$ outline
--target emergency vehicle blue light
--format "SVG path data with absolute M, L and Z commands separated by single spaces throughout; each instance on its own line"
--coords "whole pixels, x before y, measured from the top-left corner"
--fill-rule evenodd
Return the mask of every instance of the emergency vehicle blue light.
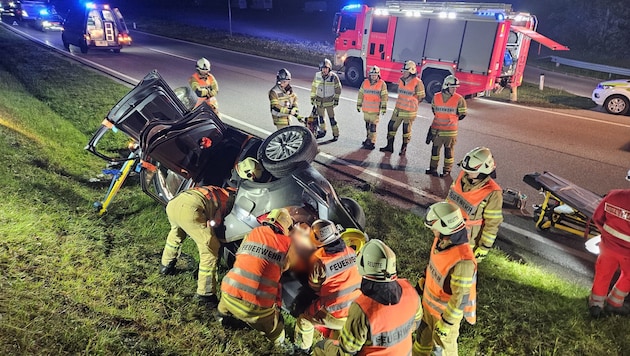
M 89 2 L 85 4 L 86 8 L 91 9 L 95 9 L 96 7 L 94 3 L 90 2 Z
M 479 11 L 475 13 L 475 14 L 479 16 L 483 16 L 494 17 L 496 15 L 495 12 L 485 11 Z
M 45 16 L 43 15 L 48 15 L 49 13 L 47 9 L 43 9 L 39 11 L 39 14 Z
M 361 4 L 350 4 L 343 7 L 343 10 L 347 11 L 358 10 L 364 5 Z
M 501 21 L 505 20 L 505 16 L 503 14 L 499 13 L 497 13 L 495 17 L 498 21 Z

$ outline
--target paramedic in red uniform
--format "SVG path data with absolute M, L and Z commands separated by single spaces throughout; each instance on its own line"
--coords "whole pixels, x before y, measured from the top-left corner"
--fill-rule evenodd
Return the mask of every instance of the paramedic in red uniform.
M 596 262 L 594 280 L 591 295 L 589 301 L 589 311 L 592 317 L 601 317 L 604 312 L 625 315 L 630 314 L 630 308 L 623 303 L 630 290 L 630 189 L 611 190 L 603 199 L 597 207 L 593 216 L 593 221 L 601 232 L 600 253 Z M 609 291 L 610 282 L 618 268 L 622 271 L 613 288 Z

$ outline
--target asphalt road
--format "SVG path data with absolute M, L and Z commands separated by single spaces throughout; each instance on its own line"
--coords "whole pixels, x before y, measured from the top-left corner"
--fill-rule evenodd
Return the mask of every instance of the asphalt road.
M 537 192 L 522 182 L 523 175 L 535 171 L 551 171 L 599 194 L 614 188 L 628 187 L 623 177 L 630 166 L 630 119 L 606 114 L 595 110 L 552 110 L 526 107 L 480 99 L 468 100 L 469 115 L 461 122 L 455 156 L 458 160 L 470 149 L 482 145 L 491 148 L 498 164 L 498 181 L 502 186 L 517 189 L 529 196 L 529 204 L 542 201 Z M 72 48 L 73 56 L 111 69 L 131 81 L 138 81 L 152 69 L 157 69 L 172 87 L 187 85 L 187 78 L 194 72 L 194 61 L 203 56 L 211 59 L 213 72 L 220 86 L 218 98 L 225 122 L 263 136 L 274 130 L 268 108 L 267 91 L 274 85 L 276 70 L 286 66 L 293 74 L 292 85 L 296 91 L 303 113 L 310 111 L 309 100 L 310 83 L 317 68 L 281 62 L 135 32 L 131 32 L 135 44 L 119 53 L 93 51 L 81 55 L 77 48 Z M 344 86 L 340 105 L 335 113 L 340 126 L 341 137 L 338 142 L 327 141 L 330 136 L 320 141 L 320 162 L 419 204 L 425 204 L 445 196 L 451 181 L 424 175 L 430 159 L 430 147 L 424 144 L 424 137 L 432 118 L 429 104 L 423 102 L 414 125 L 414 137 L 405 157 L 399 157 L 400 133 L 397 138 L 395 155 L 359 149 L 366 135 L 362 118 L 355 110 L 357 89 Z M 506 213 L 506 224 L 499 235 L 507 243 L 504 248 L 522 248 L 577 271 L 588 278 L 592 268 L 592 256 L 584 255 L 581 238 L 554 235 L 538 236 L 530 219 L 519 212 Z M 52 47 L 63 50 L 60 33 L 44 33 L 24 30 Z M 388 113 L 379 126 L 377 147 L 385 144 L 386 125 L 396 98 L 390 97 Z M 94 118 L 94 128 L 98 127 L 102 118 Z M 574 247 L 567 255 L 566 245 Z

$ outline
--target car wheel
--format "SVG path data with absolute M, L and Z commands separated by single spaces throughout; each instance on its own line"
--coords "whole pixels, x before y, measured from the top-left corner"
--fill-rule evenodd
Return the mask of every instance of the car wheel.
M 608 113 L 618 115 L 624 115 L 629 112 L 630 106 L 630 100 L 626 97 L 622 95 L 613 95 L 608 97 L 605 101 L 603 106 Z
M 423 81 L 425 85 L 425 91 L 426 95 L 425 100 L 430 103 L 432 103 L 433 98 L 435 94 L 441 91 L 442 86 L 445 76 L 442 74 L 433 73 L 435 74 L 428 74 Z
M 70 51 L 70 46 L 68 42 L 64 41 L 63 42 L 63 46 L 65 50 Z
M 116 53 L 120 53 L 121 51 L 121 49 L 113 49 L 113 52 Z
M 366 220 L 365 213 L 363 209 L 354 199 L 346 197 L 340 197 L 340 200 L 343 206 L 348 212 L 352 217 L 358 225 L 358 228 L 363 231 L 365 230 Z
M 315 138 L 309 130 L 302 126 L 288 126 L 273 133 L 262 143 L 258 150 L 257 156 L 264 168 L 276 178 L 282 178 L 288 176 L 303 163 L 311 163 L 315 157 L 318 150 Z
M 81 53 L 86 54 L 88 53 L 88 47 L 87 43 L 84 42 L 80 47 L 80 49 Z
M 351 60 L 346 64 L 345 73 L 345 81 L 351 86 L 356 87 L 360 87 L 364 79 L 363 68 L 360 61 L 356 60 Z

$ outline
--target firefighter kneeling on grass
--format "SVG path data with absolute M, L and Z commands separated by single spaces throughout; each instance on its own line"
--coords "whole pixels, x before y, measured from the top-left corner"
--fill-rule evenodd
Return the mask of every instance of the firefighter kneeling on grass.
M 457 339 L 459 335 L 460 323 L 463 317 L 471 324 L 476 323 L 476 278 L 477 266 L 473 252 L 468 240 L 465 222 L 460 210 L 457 206 L 447 202 L 439 202 L 430 207 L 425 220 L 425 225 L 433 231 L 435 237 L 431 251 L 429 264 L 426 270 L 426 277 L 421 277 L 417 287 L 422 294 L 423 318 L 417 333 L 413 348 L 413 356 L 434 354 L 448 356 L 458 356 L 458 350 Z
M 334 331 L 341 329 L 345 323 L 351 303 L 361 294 L 359 290 L 362 281 L 357 268 L 355 251 L 344 243 L 337 228 L 334 223 L 328 220 L 317 220 L 312 224 L 311 237 L 314 246 L 318 248 L 310 258 L 308 282 L 310 287 L 315 291 L 318 297 L 298 318 L 295 325 L 295 341 L 296 347 L 307 353 L 312 346 L 314 331 L 314 324 L 323 326 Z
M 422 308 L 419 295 L 406 279 L 397 279 L 396 262 L 396 257 L 393 251 L 380 240 L 375 239 L 369 241 L 360 251 L 358 259 L 359 272 L 363 278 L 361 284 L 361 295 L 351 304 L 347 320 L 342 329 L 339 340 L 325 340 L 317 343 L 313 354 L 330 356 L 335 355 L 409 355 L 412 350 L 412 334 L 422 319 Z
M 285 338 L 284 323 L 277 304 L 281 294 L 280 281 L 282 273 L 288 269 L 290 264 L 287 257 L 291 244 L 289 234 L 292 227 L 293 221 L 287 209 L 272 209 L 261 226 L 253 229 L 242 242 L 236 254 L 236 260 L 233 267 L 222 280 L 221 289 L 222 295 L 218 308 L 220 318 L 234 317 L 246 323 L 263 334 L 269 339 L 277 344 L 282 344 Z
M 374 150 L 377 136 L 377 127 L 380 118 L 379 115 L 385 115 L 387 108 L 388 92 L 386 83 L 381 79 L 379 67 L 373 66 L 369 73 L 368 79 L 365 79 L 358 93 L 357 106 L 357 112 L 363 111 L 367 135 L 366 139 L 362 144 L 362 148 L 370 150 Z
M 219 90 L 218 84 L 214 76 L 210 73 L 211 67 L 210 61 L 205 58 L 201 58 L 196 63 L 196 72 L 190 77 L 189 82 L 191 88 L 198 97 L 195 107 L 199 106 L 202 102 L 206 102 L 213 110 L 219 116 L 218 107 L 218 103 L 216 96 Z

